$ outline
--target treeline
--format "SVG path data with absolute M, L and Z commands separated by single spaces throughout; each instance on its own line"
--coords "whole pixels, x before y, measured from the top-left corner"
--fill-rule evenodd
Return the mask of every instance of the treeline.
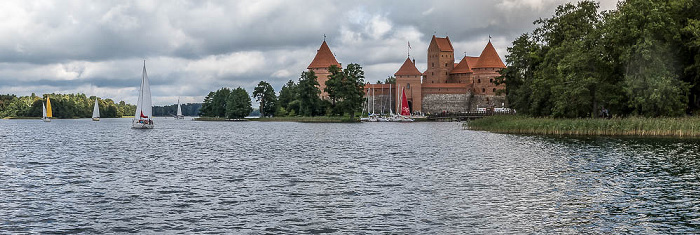
M 88 97 L 84 94 L 44 94 L 42 97 L 36 96 L 33 92 L 32 95 L 19 97 L 15 95 L 0 95 L 0 118 L 9 117 L 42 117 L 42 106 L 46 101 L 47 97 L 51 99 L 53 117 L 60 118 L 87 118 L 91 117 L 96 96 L 92 96 Z M 126 104 L 123 100 L 117 103 L 110 99 L 101 99 L 100 97 L 99 102 L 100 116 L 104 118 L 112 118 L 133 115 L 136 109 L 135 105 Z
M 177 113 L 177 103 L 172 105 L 162 106 L 152 106 L 153 116 L 175 116 Z M 182 115 L 187 116 L 195 116 L 199 115 L 199 111 L 202 106 L 202 103 L 188 103 L 186 104 L 181 104 Z
M 508 67 L 501 71 L 502 76 L 498 81 L 507 83 L 506 93 L 511 107 L 522 113 L 534 116 L 573 117 L 595 117 L 608 112 L 612 115 L 621 116 L 637 115 L 653 117 L 660 116 L 680 116 L 700 108 L 700 19 L 700 0 L 628 0 L 620 2 L 615 10 L 598 12 L 599 5 L 592 1 L 582 1 L 576 4 L 567 3 L 558 7 L 552 17 L 534 21 L 539 26 L 532 32 L 524 34 L 515 40 L 506 57 Z
M 354 118 L 355 113 L 361 110 L 364 94 L 364 73 L 361 66 L 357 64 L 350 64 L 344 69 L 334 65 L 329 67 L 330 74 L 324 90 L 327 95 L 327 99 L 322 99 L 317 78 L 314 71 L 306 71 L 302 73 L 297 82 L 290 80 L 282 87 L 278 95 L 269 83 L 262 81 L 255 87 L 252 95 L 260 104 L 259 111 L 261 117 L 282 116 L 343 116 L 347 114 L 350 118 Z M 250 113 L 250 98 L 245 90 L 240 87 L 234 90 L 223 88 L 210 93 L 206 96 L 200 112 L 200 116 L 211 117 L 241 118 Z M 247 98 L 242 98 L 244 93 Z

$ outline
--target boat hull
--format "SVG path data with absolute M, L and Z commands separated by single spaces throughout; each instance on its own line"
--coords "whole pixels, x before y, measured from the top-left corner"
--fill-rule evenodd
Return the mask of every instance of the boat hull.
M 132 122 L 132 128 L 135 129 L 153 129 L 154 125 L 151 121 L 151 123 L 148 123 L 140 122 L 136 120 Z
M 51 119 L 47 117 L 43 117 L 42 120 L 45 122 L 51 122 Z
M 100 121 L 100 118 L 92 118 L 92 121 Z
M 183 115 L 179 115 L 174 118 L 176 119 L 184 119 L 184 116 Z

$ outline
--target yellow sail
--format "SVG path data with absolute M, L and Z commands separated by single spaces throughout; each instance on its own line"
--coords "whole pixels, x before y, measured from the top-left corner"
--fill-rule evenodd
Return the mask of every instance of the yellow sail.
M 47 96 L 46 108 L 47 110 L 47 117 L 52 117 L 52 110 L 50 100 Z

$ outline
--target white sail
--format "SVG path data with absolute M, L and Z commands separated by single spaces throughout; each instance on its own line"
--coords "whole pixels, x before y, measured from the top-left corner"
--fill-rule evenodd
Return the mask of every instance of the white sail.
M 42 103 L 42 109 L 43 113 L 42 114 L 42 118 L 46 118 L 47 116 L 47 111 L 44 103 Z
M 182 115 L 181 106 L 178 98 L 177 109 L 177 114 L 175 114 L 179 117 L 180 116 L 184 116 Z
M 93 111 L 92 118 L 95 119 L 93 118 L 98 118 L 100 117 L 99 112 L 99 108 L 98 99 L 96 98 Z
M 152 109 L 151 96 L 149 83 L 145 65 L 145 61 L 142 74 L 142 79 L 139 94 L 136 111 L 133 119 L 151 119 Z M 144 118 L 141 117 L 141 114 L 143 114 Z
M 143 68 L 141 85 L 139 91 L 137 106 L 135 113 L 134 119 L 132 123 L 132 128 L 141 129 L 152 129 L 154 125 L 152 119 L 152 108 L 150 88 L 144 60 L 144 66 Z

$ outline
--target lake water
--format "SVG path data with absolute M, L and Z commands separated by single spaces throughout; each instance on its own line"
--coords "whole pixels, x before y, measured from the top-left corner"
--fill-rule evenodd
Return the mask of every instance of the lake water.
M 676 139 L 562 138 L 508 135 L 462 130 L 458 123 L 381 123 L 325 124 L 250 122 L 202 122 L 158 118 L 154 130 L 132 130 L 129 119 L 77 120 L 57 120 L 47 123 L 36 120 L 0 120 L 0 233 L 126 233 L 233 233 L 237 234 L 286 233 L 378 233 L 383 232 L 433 234 L 514 233 L 700 233 L 700 141 Z

